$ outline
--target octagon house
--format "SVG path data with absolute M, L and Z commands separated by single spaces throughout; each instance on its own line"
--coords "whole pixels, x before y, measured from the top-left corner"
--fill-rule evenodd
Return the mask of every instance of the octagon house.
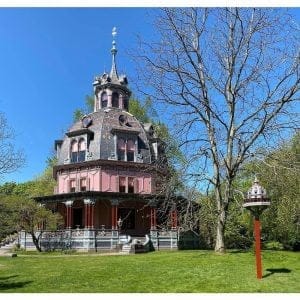
M 118 74 L 116 63 L 116 43 L 113 38 L 112 49 L 112 66 L 109 74 L 105 73 L 96 77 L 93 83 L 94 93 L 94 111 L 73 124 L 65 134 L 63 139 L 55 141 L 55 148 L 58 162 L 52 171 L 57 184 L 53 195 L 35 198 L 38 202 L 55 212 L 60 213 L 64 219 L 64 227 L 57 231 L 51 232 L 41 226 L 41 244 L 44 249 L 62 249 L 126 251 L 131 252 L 152 248 L 177 248 L 177 215 L 176 208 L 171 209 L 166 213 L 170 219 L 169 228 L 160 229 L 160 220 L 157 216 L 157 206 L 164 199 L 161 187 L 163 178 L 166 178 L 166 163 L 162 168 L 158 161 L 165 161 L 162 143 L 155 135 L 152 124 L 143 124 L 134 116 L 128 112 L 130 93 L 126 76 Z M 31 247 L 32 243 L 23 231 L 21 235 L 21 246 L 25 248 Z M 114 28 L 113 37 L 117 34 Z

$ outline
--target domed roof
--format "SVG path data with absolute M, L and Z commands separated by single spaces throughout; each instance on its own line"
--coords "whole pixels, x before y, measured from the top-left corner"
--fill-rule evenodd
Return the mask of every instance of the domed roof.
M 256 199 L 266 199 L 267 197 L 266 191 L 259 183 L 258 178 L 257 180 L 256 176 L 253 184 L 252 187 L 248 190 L 247 197 L 249 199 L 255 198 Z
M 70 163 L 70 153 L 73 140 L 74 141 L 85 141 L 86 156 L 86 160 L 96 160 L 100 159 L 109 160 L 117 160 L 117 144 L 119 139 L 133 141 L 136 146 L 135 162 L 146 163 L 151 163 L 151 142 L 150 142 L 152 131 L 150 130 L 148 134 L 144 128 L 143 124 L 138 121 L 135 117 L 126 111 L 116 108 L 105 108 L 89 114 L 85 116 L 79 121 L 72 125 L 66 134 L 61 144 L 60 150 L 58 153 L 58 164 L 63 164 Z M 147 123 L 147 129 L 149 127 Z

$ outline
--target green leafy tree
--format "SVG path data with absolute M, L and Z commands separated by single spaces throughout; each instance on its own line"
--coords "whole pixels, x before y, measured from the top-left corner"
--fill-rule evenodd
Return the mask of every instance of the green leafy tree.
M 33 200 L 31 199 L 23 199 L 19 205 L 16 212 L 16 226 L 30 234 L 33 242 L 37 250 L 40 252 L 42 251 L 40 244 L 40 239 L 45 229 L 50 230 L 56 230 L 59 225 L 63 224 L 63 220 L 62 216 L 47 209 Z
M 263 233 L 266 240 L 281 242 L 286 249 L 300 250 L 300 192 L 299 188 L 300 184 L 300 133 L 297 133 L 291 140 L 284 143 L 275 150 L 268 153 L 262 150 L 256 156 L 261 158 L 254 160 L 246 166 L 244 175 L 250 182 L 250 175 L 257 174 L 261 183 L 266 189 L 271 201 L 271 206 L 262 214 L 263 229 Z

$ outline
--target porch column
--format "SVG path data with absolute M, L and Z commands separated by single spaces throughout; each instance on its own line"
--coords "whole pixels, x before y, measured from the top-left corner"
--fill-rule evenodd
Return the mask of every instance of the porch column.
M 73 201 L 70 200 L 63 203 L 66 205 L 66 229 L 71 229 L 72 225 L 72 216 L 73 208 L 72 210 Z
M 178 215 L 176 207 L 175 209 L 174 207 L 171 211 L 171 229 L 177 229 L 178 221 Z
M 117 230 L 118 228 L 117 224 L 118 218 L 118 209 L 119 201 L 116 199 L 114 199 L 110 201 L 111 203 L 111 214 L 112 218 L 111 220 L 112 226 L 112 230 Z
M 156 208 L 155 206 L 151 206 L 150 217 L 150 226 L 151 230 L 156 230 L 157 225 L 156 216 Z
M 84 199 L 85 209 L 84 214 L 85 212 L 85 228 L 94 228 L 94 207 L 95 201 L 94 201 L 90 199 Z
M 38 222 L 37 226 L 37 230 L 40 231 L 45 230 L 45 222 L 43 221 L 39 222 Z M 41 203 L 39 203 L 39 207 L 45 207 L 45 204 Z

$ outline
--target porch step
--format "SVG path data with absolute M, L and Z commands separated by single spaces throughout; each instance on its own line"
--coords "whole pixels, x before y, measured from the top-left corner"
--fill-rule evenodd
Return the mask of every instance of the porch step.
M 123 244 L 122 250 L 120 252 L 123 254 L 128 254 L 132 253 L 131 246 L 131 244 L 125 244 L 124 246 Z

